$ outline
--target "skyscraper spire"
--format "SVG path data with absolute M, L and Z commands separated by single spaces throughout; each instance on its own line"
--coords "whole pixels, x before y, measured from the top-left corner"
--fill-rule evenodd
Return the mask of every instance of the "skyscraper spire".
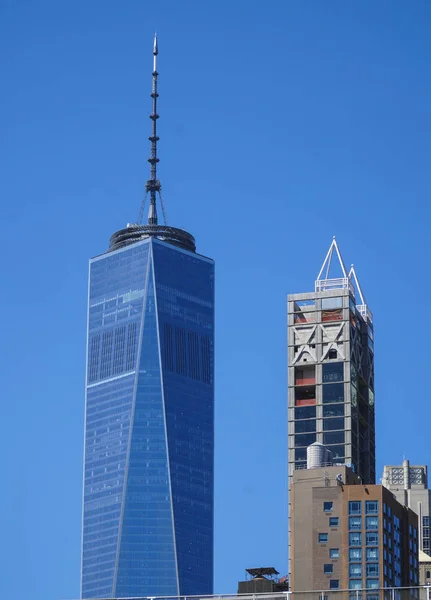
M 157 143 L 160 139 L 157 135 L 157 121 L 159 117 L 157 110 L 157 99 L 159 95 L 157 91 L 158 75 L 157 67 L 158 45 L 157 37 L 155 34 L 153 45 L 153 56 L 152 89 L 151 95 L 152 101 L 152 112 L 150 116 L 152 123 L 151 135 L 148 139 L 151 143 L 151 151 L 149 160 L 150 166 L 150 178 L 146 181 L 145 196 L 142 202 L 136 223 L 128 223 L 126 227 L 115 232 L 110 238 L 109 252 L 148 238 L 156 238 L 165 242 L 182 248 L 191 252 L 197 251 L 194 237 L 188 231 L 167 225 L 167 218 L 161 191 L 161 184 L 157 177 L 157 164 L 159 160 L 157 153 Z M 157 195 L 158 195 L 163 216 L 164 224 L 159 224 L 157 213 Z M 150 203 L 147 223 L 143 223 L 143 217 L 148 194 L 150 198 Z
M 157 100 L 158 96 L 157 89 L 157 77 L 158 79 L 157 65 L 158 45 L 157 36 L 155 33 L 153 47 L 153 61 L 152 84 L 152 114 L 149 116 L 152 121 L 152 131 L 149 139 L 151 143 L 151 155 L 148 161 L 151 165 L 150 170 L 150 178 L 146 184 L 146 193 L 150 192 L 150 204 L 148 216 L 148 225 L 158 225 L 156 201 L 156 193 L 160 194 L 161 186 L 160 182 L 157 178 L 157 164 L 160 160 L 157 156 L 157 143 L 159 139 L 157 135 L 157 120 L 159 116 L 157 113 Z

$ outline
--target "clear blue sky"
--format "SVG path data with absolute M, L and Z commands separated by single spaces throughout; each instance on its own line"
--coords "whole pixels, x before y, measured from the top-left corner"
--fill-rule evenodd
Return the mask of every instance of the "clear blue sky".
M 196 236 L 199 252 L 215 258 L 217 270 L 216 421 L 216 592 L 233 592 L 246 567 L 271 565 L 286 573 L 287 536 L 286 473 L 286 293 L 310 291 L 332 237 L 336 235 L 347 263 L 354 262 L 376 322 L 376 388 L 378 474 L 384 463 L 399 462 L 405 453 L 412 461 L 431 463 L 430 437 L 429 342 L 430 255 L 431 3 L 427 0 L 300 1 L 98 0 L 4 0 L 0 1 L 1 133 L 1 342 L 2 457 L 0 592 L 10 600 L 55 600 L 78 597 L 79 588 L 87 259 L 106 250 L 110 233 L 136 219 L 148 171 L 152 33 L 157 29 L 160 43 L 160 171 L 170 224 L 186 228 Z

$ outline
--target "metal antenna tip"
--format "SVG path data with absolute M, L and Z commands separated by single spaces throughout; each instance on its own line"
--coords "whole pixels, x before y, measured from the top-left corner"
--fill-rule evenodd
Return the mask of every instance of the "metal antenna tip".
M 155 32 L 154 37 L 153 50 L 153 54 L 156 55 L 158 54 L 158 42 L 157 35 Z

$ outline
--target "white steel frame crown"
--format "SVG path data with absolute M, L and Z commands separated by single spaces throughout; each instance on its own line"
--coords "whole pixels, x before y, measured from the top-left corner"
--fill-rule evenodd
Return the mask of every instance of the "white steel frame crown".
M 359 295 L 360 303 L 355 306 L 366 321 L 373 322 L 373 317 L 371 311 L 369 310 L 353 264 L 348 272 L 347 271 L 339 248 L 335 236 L 334 236 L 317 277 L 315 284 L 315 292 L 329 291 L 337 289 L 349 289 L 355 297 L 355 288 Z M 334 253 L 336 254 L 343 276 L 339 278 L 329 278 L 329 274 Z

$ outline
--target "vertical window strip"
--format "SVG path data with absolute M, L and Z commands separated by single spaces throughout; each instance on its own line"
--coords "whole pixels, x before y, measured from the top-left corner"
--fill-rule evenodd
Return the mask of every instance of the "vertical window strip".
M 189 373 L 189 377 L 196 380 L 200 380 L 199 355 L 199 351 L 198 336 L 196 332 L 188 332 L 188 359 Z
M 111 374 L 112 353 L 113 347 L 113 331 L 111 330 L 103 333 L 102 341 L 102 345 L 100 375 L 101 378 L 108 378 Z
M 164 359 L 165 365 L 168 371 L 173 372 L 174 370 L 173 344 L 173 336 L 172 325 L 165 323 L 164 326 Z
M 89 367 L 88 376 L 88 382 L 91 383 L 97 380 L 98 376 L 99 367 L 100 349 L 100 333 L 92 337 L 90 345 Z
M 137 326 L 137 322 L 129 323 L 128 330 L 127 340 L 126 361 L 126 371 L 132 370 L 135 366 L 136 350 Z
M 125 342 L 126 326 L 123 326 L 116 329 L 114 335 L 114 350 L 113 369 L 113 373 L 117 375 L 123 372 L 124 368 L 124 356 Z
M 187 376 L 187 359 L 186 336 L 185 329 L 180 327 L 176 327 L 175 330 L 176 359 L 176 370 L 179 375 Z
M 201 346 L 202 368 L 202 379 L 204 383 L 211 384 L 211 345 L 209 336 L 201 336 Z

